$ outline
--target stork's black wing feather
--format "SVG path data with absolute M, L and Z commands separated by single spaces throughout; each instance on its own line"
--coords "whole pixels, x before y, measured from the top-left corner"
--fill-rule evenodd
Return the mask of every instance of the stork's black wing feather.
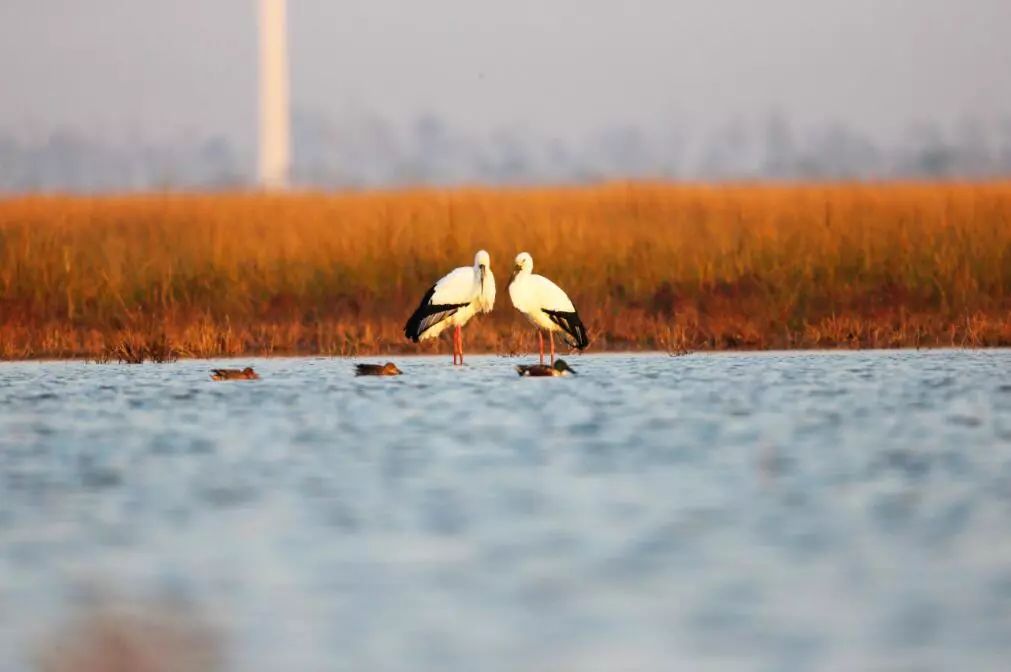
M 572 346 L 581 350 L 586 348 L 589 344 L 589 339 L 585 326 L 582 322 L 577 312 L 573 311 L 570 312 L 542 309 L 544 313 L 568 335 L 567 342 Z
M 451 304 L 434 304 L 430 303 L 437 287 L 433 285 L 423 297 L 418 307 L 405 324 L 404 331 L 405 337 L 417 343 L 425 331 L 456 313 L 460 308 L 468 305 L 467 303 Z

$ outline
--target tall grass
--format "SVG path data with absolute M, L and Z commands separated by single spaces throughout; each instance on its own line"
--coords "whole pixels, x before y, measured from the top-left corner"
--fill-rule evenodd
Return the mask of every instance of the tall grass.
M 158 195 L 119 197 L 34 197 L 0 201 L 0 356 L 7 358 L 99 356 L 132 339 L 167 342 L 182 356 L 300 353 L 347 354 L 449 350 L 448 342 L 419 347 L 404 342 L 400 329 L 425 289 L 450 268 L 470 264 L 477 248 L 489 249 L 500 286 L 496 312 L 476 319 L 464 335 L 469 351 L 517 352 L 532 347 L 534 334 L 510 305 L 505 286 L 516 252 L 530 251 L 536 268 L 568 290 L 590 329 L 593 349 L 678 349 L 1011 345 L 1011 184 L 990 184 L 750 186 L 686 186 L 622 184 L 566 189 L 412 191 L 333 195 Z

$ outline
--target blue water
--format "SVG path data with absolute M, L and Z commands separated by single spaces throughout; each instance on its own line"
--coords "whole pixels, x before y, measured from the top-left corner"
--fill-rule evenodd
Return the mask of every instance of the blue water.
M 95 594 L 141 606 L 169 600 L 215 631 L 228 670 L 899 670 L 1005 670 L 1011 653 L 1011 352 L 1003 351 L 878 352 L 583 356 L 567 359 L 580 375 L 563 379 L 518 379 L 509 358 L 473 356 L 461 370 L 441 358 L 395 358 L 405 375 L 398 378 L 353 378 L 353 360 L 295 358 L 130 366 L 61 362 L 0 364 L 0 670 L 28 670 Z M 255 365 L 261 381 L 216 383 L 207 379 L 210 367 Z

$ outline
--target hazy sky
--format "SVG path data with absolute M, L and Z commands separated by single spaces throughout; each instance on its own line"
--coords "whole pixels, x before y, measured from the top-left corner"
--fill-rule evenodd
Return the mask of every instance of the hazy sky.
M 372 110 L 400 123 L 429 110 L 464 128 L 479 131 L 513 123 L 566 138 L 615 121 L 651 125 L 674 119 L 695 128 L 739 116 L 750 119 L 777 108 L 801 125 L 839 120 L 875 134 L 891 133 L 915 120 L 935 120 L 948 125 L 967 115 L 985 119 L 1011 113 L 1011 0 L 289 0 L 293 105 L 333 115 L 349 110 Z M 113 136 L 140 133 L 150 137 L 219 133 L 245 144 L 252 143 L 256 120 L 256 0 L 0 0 L 0 128 L 40 134 L 62 124 Z

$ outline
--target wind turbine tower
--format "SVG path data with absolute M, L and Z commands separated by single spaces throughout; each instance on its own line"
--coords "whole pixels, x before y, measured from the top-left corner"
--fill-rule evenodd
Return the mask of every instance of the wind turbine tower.
M 265 189 L 279 190 L 287 188 L 290 168 L 290 126 L 286 12 L 286 0 L 260 0 L 259 25 L 260 43 L 259 100 L 260 107 L 259 126 L 259 151 L 258 170 L 260 186 Z

